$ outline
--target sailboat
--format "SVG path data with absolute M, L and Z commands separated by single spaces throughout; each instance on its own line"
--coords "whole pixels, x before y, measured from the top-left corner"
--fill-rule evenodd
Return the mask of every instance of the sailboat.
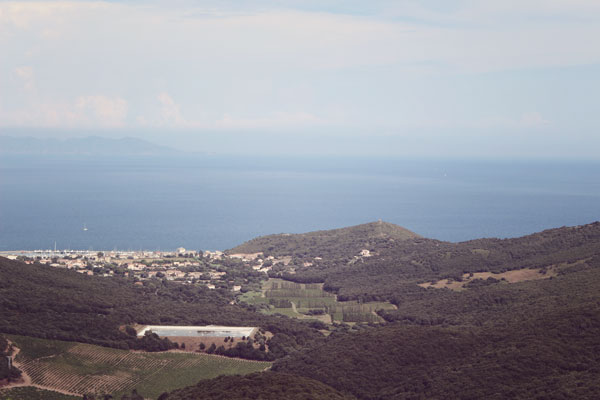
M 88 231 L 88 229 L 85 223 L 84 222 L 83 231 Z

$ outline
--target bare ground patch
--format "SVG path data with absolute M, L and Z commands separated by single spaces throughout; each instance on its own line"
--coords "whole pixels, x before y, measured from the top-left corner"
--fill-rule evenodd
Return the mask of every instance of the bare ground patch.
M 489 278 L 492 278 L 509 283 L 514 283 L 533 280 L 546 279 L 557 276 L 557 267 L 553 266 L 549 268 L 527 269 L 513 270 L 500 273 L 484 272 L 478 272 L 471 274 L 465 273 L 462 277 L 462 281 L 457 281 L 449 279 L 443 279 L 436 282 L 435 283 L 429 282 L 419 284 L 417 285 L 426 288 L 432 287 L 437 289 L 446 288 L 459 291 L 464 290 L 465 285 L 477 279 L 485 280 Z

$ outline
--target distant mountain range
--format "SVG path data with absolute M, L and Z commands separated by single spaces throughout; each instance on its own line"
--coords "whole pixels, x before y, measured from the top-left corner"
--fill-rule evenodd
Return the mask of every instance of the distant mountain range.
M 0 136 L 0 154 L 37 155 L 149 155 L 165 155 L 178 153 L 177 150 L 164 146 L 159 145 L 140 139 L 128 137 L 116 139 L 96 136 L 63 139 L 5 136 Z

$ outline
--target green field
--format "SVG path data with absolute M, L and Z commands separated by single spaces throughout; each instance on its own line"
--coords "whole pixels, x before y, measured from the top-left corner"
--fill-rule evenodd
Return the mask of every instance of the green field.
M 301 284 L 272 278 L 263 284 L 262 292 L 249 292 L 240 296 L 238 300 L 251 304 L 263 307 L 262 312 L 269 314 L 279 314 L 302 319 L 314 319 L 329 323 L 333 321 L 342 322 L 382 322 L 382 320 L 375 312 L 381 309 L 394 309 L 393 305 L 386 302 L 374 302 L 360 303 L 356 301 L 339 302 L 334 294 L 328 293 L 322 289 L 323 284 Z M 319 316 L 308 315 L 309 310 L 322 310 L 324 314 Z M 294 304 L 283 307 L 285 301 Z
M 258 362 L 201 354 L 177 352 L 167 352 L 155 353 L 126 351 L 78 343 L 47 340 L 19 336 L 10 336 L 11 340 L 21 349 L 16 361 L 20 363 L 20 368 L 31 377 L 33 383 L 77 394 L 93 393 L 102 394 L 110 394 L 118 398 L 135 388 L 142 395 L 147 398 L 156 398 L 163 392 L 195 384 L 199 380 L 212 378 L 222 375 L 245 374 L 264 370 L 271 365 L 267 362 Z

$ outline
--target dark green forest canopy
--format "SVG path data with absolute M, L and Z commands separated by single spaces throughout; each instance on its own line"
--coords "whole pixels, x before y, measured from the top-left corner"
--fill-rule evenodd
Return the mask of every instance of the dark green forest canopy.
M 227 400 L 257 399 L 266 400 L 308 400 L 351 400 L 356 398 L 351 395 L 345 395 L 329 386 L 312 379 L 300 376 L 282 373 L 264 372 L 241 376 L 223 376 L 210 380 L 200 381 L 197 385 L 169 393 L 168 396 L 162 396 L 161 400 L 194 400 L 198 399 Z
M 449 398 L 477 399 L 482 398 L 502 399 L 507 398 L 529 399 L 534 398 L 566 399 L 571 398 L 592 399 L 600 397 L 600 277 L 600 263 L 594 263 L 584 270 L 574 271 L 550 280 L 529 282 L 495 287 L 484 287 L 460 293 L 430 289 L 431 298 L 403 304 L 399 310 L 390 312 L 389 319 L 397 322 L 344 335 L 335 335 L 310 349 L 276 362 L 272 370 L 301 375 L 319 380 L 340 390 L 349 392 L 362 399 Z M 458 325 L 449 326 L 449 321 Z
M 524 268 L 546 268 L 564 263 L 585 262 L 600 254 L 600 222 L 576 227 L 567 227 L 549 230 L 515 239 L 481 239 L 459 243 L 452 243 L 422 238 L 413 238 L 400 241 L 386 239 L 381 241 L 371 243 L 372 247 L 367 247 L 374 256 L 354 260 L 350 257 L 345 259 L 326 259 L 309 267 L 297 267 L 294 274 L 282 274 L 281 277 L 296 282 L 325 282 L 324 288 L 339 295 L 340 300 L 358 299 L 369 300 L 387 300 L 397 303 L 405 300 L 406 296 L 412 296 L 424 290 L 415 284 L 447 278 L 461 280 L 464 273 L 485 272 L 497 273 Z
M 361 399 L 378 400 L 415 398 L 506 399 L 568 399 L 573 398 L 594 399 L 600 396 L 600 223 L 578 227 L 554 229 L 515 239 L 483 239 L 456 244 L 418 238 L 397 242 L 386 239 L 371 241 L 374 256 L 349 264 L 350 258 L 332 258 L 285 278 L 301 282 L 324 281 L 326 287 L 346 297 L 390 299 L 397 304 L 398 309 L 379 313 L 390 323 L 381 326 L 349 328 L 336 331 L 327 339 L 311 342 L 303 349 L 277 361 L 272 370 L 314 379 Z M 510 284 L 494 281 L 479 285 L 470 285 L 468 290 L 457 292 L 446 289 L 420 288 L 417 283 L 449 277 L 459 280 L 464 273 L 489 271 L 497 273 L 521 268 L 545 268 L 559 265 L 558 275 L 547 279 Z M 292 255 L 310 254 L 310 249 L 300 249 Z
M 594 256 L 586 262 L 561 270 L 558 276 L 547 279 L 509 284 L 497 283 L 481 287 L 475 287 L 465 291 L 457 292 L 446 289 L 432 289 L 422 290 L 410 296 L 406 295 L 398 302 L 397 310 L 380 311 L 380 315 L 389 322 L 400 321 L 406 324 L 431 325 L 462 325 L 489 326 L 504 325 L 508 319 L 525 324 L 531 319 L 535 319 L 546 312 L 554 310 L 567 310 L 571 307 L 584 307 L 593 310 L 600 306 L 600 256 Z
M 515 239 L 481 239 L 460 243 L 449 243 L 413 236 L 400 239 L 375 231 L 376 225 L 349 228 L 340 235 L 325 231 L 311 237 L 286 242 L 289 236 L 277 235 L 283 247 L 270 249 L 271 254 L 324 258 L 283 278 L 299 282 L 322 282 L 342 299 L 391 300 L 398 309 L 378 312 L 388 323 L 380 325 L 337 325 L 327 339 L 298 321 L 260 315 L 228 303 L 229 298 L 199 287 L 160 283 L 152 287 L 138 287 L 125 279 L 97 278 L 45 267 L 32 266 L 0 259 L 0 331 L 118 346 L 131 346 L 131 338 L 117 328 L 128 323 L 257 325 L 276 333 L 272 346 L 278 358 L 271 372 L 246 377 L 221 377 L 169 394 L 167 399 L 218 398 L 356 398 L 370 400 L 418 398 L 503 399 L 593 399 L 600 398 L 600 222 L 578 227 L 554 229 Z M 476 282 L 461 292 L 420 287 L 416 284 L 447 278 L 458 280 L 470 272 L 499 272 L 527 268 L 550 269 L 555 272 L 547 279 L 508 284 L 497 280 Z M 361 249 L 369 249 L 374 256 L 356 258 Z M 256 252 L 258 247 L 247 247 L 235 251 Z
M 393 322 L 382 326 L 355 328 L 335 332 L 325 340 L 312 342 L 300 351 L 275 362 L 273 371 L 317 380 L 342 392 L 360 399 L 377 400 L 420 398 L 437 399 L 506 399 L 595 399 L 600 397 L 600 273 L 600 258 L 566 271 L 551 279 L 506 285 L 484 286 L 461 292 L 431 289 L 423 291 L 430 297 L 404 302 L 397 311 L 390 311 L 385 315 Z M 194 387 L 180 391 L 192 397 L 175 397 L 175 399 L 208 398 L 199 395 L 221 393 L 208 391 L 214 385 L 220 388 L 221 382 L 205 381 Z M 227 387 L 246 387 L 245 377 L 227 377 Z M 257 386 L 246 399 L 271 393 L 267 387 Z
M 295 347 L 321 335 L 305 323 L 286 318 L 265 316 L 235 305 L 230 305 L 227 298 L 205 288 L 159 281 L 156 285 L 139 286 L 126 279 L 89 276 L 66 270 L 23 263 L 0 258 L 0 332 L 54 339 L 82 342 L 122 348 L 137 348 L 142 343 L 118 328 L 128 324 L 203 325 L 212 324 L 234 326 L 257 326 L 283 337 L 285 340 L 274 339 L 272 356 L 283 356 L 288 350 L 277 345 L 286 342 L 286 346 Z

